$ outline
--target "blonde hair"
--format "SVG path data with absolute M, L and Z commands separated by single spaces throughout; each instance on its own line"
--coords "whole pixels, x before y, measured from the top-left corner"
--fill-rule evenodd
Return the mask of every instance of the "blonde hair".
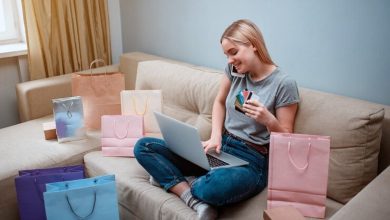
M 256 54 L 262 63 L 268 64 L 275 65 L 270 56 L 266 47 L 262 34 L 259 29 L 255 24 L 250 21 L 245 19 L 241 19 L 234 22 L 225 30 L 221 37 L 220 42 L 221 44 L 223 39 L 227 39 L 237 43 L 248 45 L 253 45 L 257 49 Z

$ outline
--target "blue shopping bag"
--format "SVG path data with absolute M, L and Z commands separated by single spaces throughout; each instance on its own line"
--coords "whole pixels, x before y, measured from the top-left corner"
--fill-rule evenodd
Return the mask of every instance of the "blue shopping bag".
M 73 166 L 57 167 L 41 169 L 25 170 L 20 170 L 18 175 L 15 179 L 15 185 L 17 196 L 18 205 L 20 218 L 22 220 L 45 220 L 46 218 L 44 206 L 43 193 L 45 191 L 45 187 L 47 183 L 69 180 L 81 179 L 84 178 L 84 165 L 75 165 Z
M 50 220 L 77 220 L 81 219 L 96 220 L 119 220 L 118 202 L 117 197 L 115 179 L 115 175 L 105 175 L 96 177 L 78 180 L 60 182 L 47 184 L 46 187 L 46 191 L 44 194 L 44 201 L 47 219 Z

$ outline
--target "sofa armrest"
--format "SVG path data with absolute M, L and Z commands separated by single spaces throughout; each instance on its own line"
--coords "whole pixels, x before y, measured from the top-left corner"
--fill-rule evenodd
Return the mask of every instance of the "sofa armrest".
M 47 115 L 52 114 L 52 99 L 71 96 L 71 74 L 67 74 L 59 76 L 36 80 L 20 83 L 16 85 L 16 90 L 19 112 L 20 121 L 22 122 L 42 117 Z
M 347 220 L 351 219 L 355 220 L 378 219 L 387 219 L 390 215 L 389 202 L 390 204 L 390 192 L 389 188 L 390 184 L 390 166 L 389 166 L 369 184 L 353 198 L 333 216 L 329 219 L 334 220 Z
M 22 122 L 42 117 L 53 113 L 52 103 L 52 99 L 72 96 L 71 81 L 71 74 L 66 74 L 64 75 L 56 76 L 48 78 L 36 80 L 20 83 L 16 85 L 16 90 L 19 112 L 20 121 Z M 96 68 L 94 70 L 93 68 L 92 73 L 100 73 L 105 71 L 110 72 L 117 72 L 119 68 L 119 64 Z M 92 72 L 90 70 L 80 71 L 80 73 L 90 74 Z

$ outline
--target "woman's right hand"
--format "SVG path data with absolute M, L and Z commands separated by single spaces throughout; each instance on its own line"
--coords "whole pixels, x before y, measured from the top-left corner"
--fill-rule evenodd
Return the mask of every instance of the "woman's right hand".
M 212 151 L 214 151 L 219 154 L 220 153 L 221 145 L 221 137 L 219 138 L 210 138 L 209 140 L 202 142 L 202 143 L 205 153 Z

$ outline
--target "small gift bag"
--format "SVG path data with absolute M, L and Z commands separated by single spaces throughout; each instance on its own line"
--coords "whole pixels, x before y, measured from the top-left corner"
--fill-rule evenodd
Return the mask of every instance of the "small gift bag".
M 158 112 L 162 112 L 162 99 L 161 90 L 125 90 L 121 92 L 121 109 L 122 115 L 138 115 L 143 116 L 144 120 L 144 129 L 145 133 L 160 133 L 159 127 L 153 113 L 154 111 Z
M 119 213 L 115 179 L 115 175 L 108 175 L 104 176 L 101 176 L 84 179 L 70 181 L 66 181 L 46 184 L 46 191 L 44 194 L 44 201 L 47 219 L 48 220 L 77 220 L 81 219 L 96 220 L 119 220 Z
M 102 126 L 101 130 L 102 132 L 101 142 L 102 148 L 102 152 L 104 156 L 125 156 L 134 157 L 134 151 L 133 153 L 135 143 L 142 137 L 144 136 L 143 120 L 143 116 L 133 115 L 104 115 L 101 120 Z
M 25 170 L 19 171 L 19 175 L 15 178 L 15 185 L 17 196 L 18 205 L 20 218 L 22 220 L 32 219 L 41 220 L 46 220 L 44 205 L 43 194 L 46 189 L 46 183 L 58 182 L 68 180 L 73 180 L 80 179 L 84 178 L 84 165 L 73 165 L 75 166 L 57 167 L 43 169 Z
M 55 99 L 52 100 L 56 131 L 58 142 L 63 142 L 83 139 L 86 138 L 86 133 L 84 125 L 83 104 L 80 96 L 74 96 L 76 97 L 71 97 Z
M 85 120 L 85 125 L 87 129 L 97 130 L 101 128 L 101 116 L 106 115 L 119 115 L 121 112 L 121 107 L 120 92 L 125 89 L 125 83 L 124 74 L 120 72 L 107 72 L 107 68 L 103 73 L 92 73 L 92 66 L 96 63 L 100 62 L 105 63 L 101 58 L 93 61 L 90 65 L 91 70 L 90 74 L 76 73 L 72 73 L 72 96 L 81 96 L 83 101 Z
M 305 217 L 325 218 L 325 205 L 327 189 L 329 163 L 330 145 L 330 137 L 326 136 L 299 134 L 283 133 L 272 132 L 270 140 L 268 186 L 267 209 L 284 206 L 291 206 L 297 208 Z

